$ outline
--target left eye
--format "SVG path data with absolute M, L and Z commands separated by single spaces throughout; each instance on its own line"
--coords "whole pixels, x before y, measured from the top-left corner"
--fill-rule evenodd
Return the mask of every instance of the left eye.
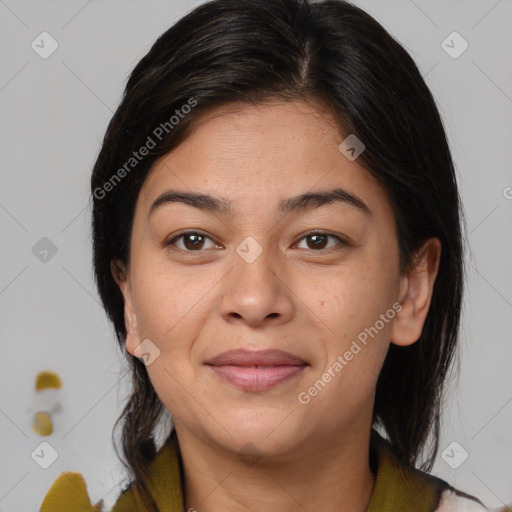
M 334 246 L 326 247 L 325 245 L 329 237 L 336 240 L 343 245 L 348 245 L 344 240 L 337 236 L 322 232 L 313 232 L 315 233 L 310 233 L 302 238 L 301 240 L 312 240 L 314 250 L 320 250 L 328 248 L 332 248 Z M 313 247 L 306 247 L 306 249 L 310 249 Z

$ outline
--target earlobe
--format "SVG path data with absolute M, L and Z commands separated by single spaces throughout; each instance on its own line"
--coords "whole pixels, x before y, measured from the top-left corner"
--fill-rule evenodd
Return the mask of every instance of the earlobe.
M 127 273 L 125 267 L 121 261 L 117 259 L 112 259 L 110 263 L 110 268 L 112 276 L 116 283 L 121 288 L 122 282 L 126 281 L 127 277 Z
M 132 355 L 134 355 L 135 348 L 139 345 L 139 335 L 136 315 L 134 310 L 130 284 L 129 274 L 123 264 L 117 260 L 112 260 L 110 266 L 112 275 L 114 279 L 119 287 L 124 299 L 124 317 L 126 333 L 126 339 L 125 346 L 127 351 Z
M 394 345 L 405 346 L 412 345 L 420 338 L 433 295 L 434 285 L 438 272 L 441 253 L 441 244 L 438 238 L 432 238 L 427 240 L 416 254 L 411 270 L 401 278 L 399 298 L 402 308 L 397 314 L 394 320 L 390 340 Z
M 125 324 L 127 333 L 126 338 L 125 346 L 127 351 L 133 356 L 135 356 L 135 350 L 139 343 L 140 338 L 139 338 L 136 318 L 135 315 L 130 316 L 125 305 Z

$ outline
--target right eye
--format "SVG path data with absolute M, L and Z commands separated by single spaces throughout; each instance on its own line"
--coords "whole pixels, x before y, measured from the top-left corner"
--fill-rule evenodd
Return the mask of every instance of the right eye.
M 166 241 L 164 245 L 167 246 L 172 245 L 183 251 L 188 252 L 200 252 L 204 247 L 205 240 L 210 240 L 213 244 L 214 247 L 219 247 L 211 238 L 200 232 L 194 231 L 187 231 L 181 233 Z M 182 239 L 182 246 L 180 247 L 176 242 Z

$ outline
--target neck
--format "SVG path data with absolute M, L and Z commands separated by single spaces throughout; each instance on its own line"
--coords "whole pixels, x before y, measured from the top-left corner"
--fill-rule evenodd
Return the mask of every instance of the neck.
M 241 457 L 211 444 L 208 440 L 199 439 L 175 424 L 183 465 L 185 510 L 192 512 L 216 512 L 220 510 L 238 511 L 295 512 L 299 510 L 330 512 L 363 512 L 367 509 L 374 487 L 374 476 L 371 471 L 369 461 L 369 429 L 357 429 L 350 435 L 345 434 L 329 441 L 325 438 L 307 442 L 293 450 L 293 454 L 280 457 Z

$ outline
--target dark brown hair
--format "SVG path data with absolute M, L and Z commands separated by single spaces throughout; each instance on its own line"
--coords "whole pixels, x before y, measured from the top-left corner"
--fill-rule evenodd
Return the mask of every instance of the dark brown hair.
M 443 250 L 429 310 L 420 339 L 408 348 L 391 345 L 377 383 L 373 426 L 385 432 L 392 448 L 404 465 L 417 466 L 420 455 L 424 457 L 421 468 L 430 472 L 438 447 L 443 392 L 458 338 L 464 277 L 461 223 L 464 219 L 448 142 L 436 103 L 411 56 L 376 20 L 355 5 L 339 0 L 311 3 L 307 0 L 213 0 L 197 7 L 162 34 L 131 72 L 121 103 L 108 126 L 92 175 L 91 184 L 93 207 L 93 259 L 96 282 L 103 305 L 115 329 L 117 339 L 131 369 L 133 391 L 117 423 L 122 422 L 122 448 L 134 485 L 144 493 L 143 476 L 155 455 L 154 430 L 164 409 L 148 378 L 144 363 L 123 350 L 126 337 L 123 309 L 123 297 L 111 273 L 110 261 L 117 259 L 129 267 L 131 231 L 136 200 L 144 180 L 155 161 L 173 149 L 190 134 L 201 113 L 235 101 L 255 104 L 269 100 L 314 100 L 327 106 L 337 119 L 341 133 L 356 135 L 367 147 L 357 160 L 381 184 L 393 208 L 397 227 L 401 272 L 407 272 L 421 243 L 429 237 L 439 237 Z M 150 136 L 154 142 L 147 156 L 126 166 L 134 152 L 146 144 Z M 182 108 L 195 102 L 193 110 Z

